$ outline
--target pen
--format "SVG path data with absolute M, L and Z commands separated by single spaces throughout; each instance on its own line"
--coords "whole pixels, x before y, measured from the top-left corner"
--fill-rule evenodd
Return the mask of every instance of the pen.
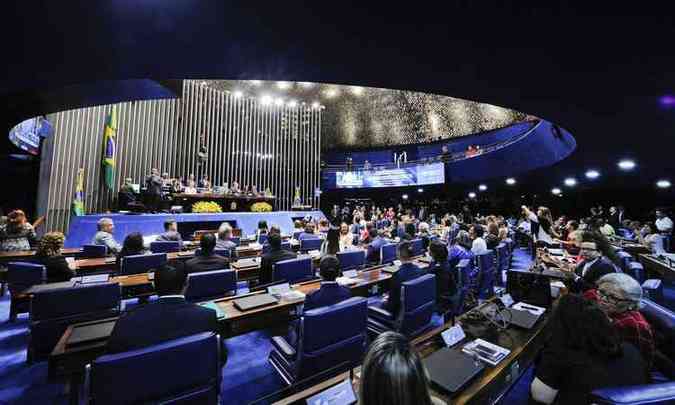
M 533 307 L 521 304 L 520 307 L 524 309 L 529 309 L 533 310 L 538 311 L 541 309 L 539 308 Z

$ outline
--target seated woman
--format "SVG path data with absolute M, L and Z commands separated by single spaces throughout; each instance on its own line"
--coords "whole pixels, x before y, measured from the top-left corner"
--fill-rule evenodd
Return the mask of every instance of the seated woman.
M 12 210 L 7 216 L 7 223 L 0 225 L 0 252 L 23 251 L 30 250 L 36 243 L 36 234 L 34 228 L 27 220 L 25 214 L 22 210 Z
M 330 224 L 328 220 L 324 218 L 322 218 L 319 222 L 318 231 L 321 233 L 326 234 L 331 228 Z
M 429 224 L 426 222 L 420 222 L 419 227 L 418 225 L 419 231 L 419 233 L 418 238 L 422 239 L 423 245 L 425 252 L 428 248 L 430 244 L 431 233 Z
M 648 382 L 646 365 L 637 348 L 630 344 L 623 343 L 603 311 L 593 302 L 573 294 L 567 294 L 562 297 L 551 319 L 552 337 L 543 349 L 538 363 L 535 367 L 535 377 L 530 387 L 531 396 L 537 402 L 547 404 L 585 404 L 591 391 L 600 388 L 644 384 Z
M 133 232 L 124 239 L 122 248 L 116 257 L 116 263 L 118 270 L 121 268 L 121 259 L 127 256 L 138 255 L 147 253 L 145 248 L 142 234 L 138 232 Z
M 610 320 L 615 330 L 624 341 L 632 344 L 639 349 L 647 365 L 651 367 L 653 361 L 655 349 L 654 333 L 651 326 L 639 311 L 639 307 L 642 297 L 642 288 L 636 280 L 624 273 L 612 273 L 602 277 L 597 281 L 598 288 L 586 291 L 583 296 L 596 302 Z
M 321 246 L 321 253 L 322 257 L 326 255 L 335 255 L 341 250 L 340 241 L 340 230 L 337 228 L 330 228 L 327 233 L 326 239 L 324 241 Z
M 427 271 L 431 274 L 435 274 L 436 278 L 436 291 L 437 289 L 436 300 L 442 310 L 445 310 L 445 305 L 449 304 L 454 310 L 456 302 L 457 289 L 454 271 L 454 267 L 450 267 L 448 260 L 448 251 L 446 245 L 439 241 L 430 242 L 429 249 L 432 260 Z
M 646 223 L 642 229 L 642 232 L 638 233 L 637 234 L 638 239 L 641 244 L 649 248 L 653 254 L 661 254 L 666 253 L 664 246 L 664 236 L 657 232 L 652 224 Z
M 417 353 L 411 346 L 404 335 L 394 332 L 386 332 L 379 335 L 370 346 L 363 363 L 359 388 L 359 405 L 380 405 L 384 404 L 407 405 L 429 405 L 443 403 L 430 395 L 426 370 Z
M 65 258 L 61 252 L 64 242 L 64 235 L 60 232 L 49 232 L 43 236 L 40 242 L 36 254 L 36 258 L 46 267 L 47 283 L 67 281 L 76 276 L 75 270 L 71 269 Z
M 567 224 L 565 228 L 568 237 L 564 240 L 555 240 L 556 242 L 560 242 L 565 250 L 571 255 L 575 255 L 575 256 L 579 254 L 580 247 L 582 240 L 582 231 L 579 230 L 579 226 L 576 221 L 570 220 Z

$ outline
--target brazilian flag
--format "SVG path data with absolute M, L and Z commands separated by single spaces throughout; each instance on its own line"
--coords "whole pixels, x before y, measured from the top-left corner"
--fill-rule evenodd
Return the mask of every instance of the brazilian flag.
M 72 214 L 76 216 L 84 215 L 85 212 L 84 207 L 84 189 L 83 185 L 84 177 L 84 169 L 80 167 L 77 174 L 75 194 L 74 199 L 72 205 Z
M 108 189 L 112 190 L 114 188 L 115 176 L 116 154 L 116 142 L 117 116 L 116 107 L 114 104 L 107 116 L 104 131 L 103 154 L 102 161 L 104 172 L 105 183 Z

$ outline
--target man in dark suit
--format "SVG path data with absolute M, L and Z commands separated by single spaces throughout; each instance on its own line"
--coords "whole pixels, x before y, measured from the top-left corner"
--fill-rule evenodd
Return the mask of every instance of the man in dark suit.
M 146 187 L 146 191 L 147 205 L 148 209 L 153 212 L 157 212 L 159 209 L 161 198 L 162 189 L 163 181 L 159 174 L 159 172 L 155 167 L 151 171 L 151 175 L 147 177 L 145 183 Z
M 320 262 L 320 274 L 322 278 L 320 289 L 311 292 L 306 297 L 303 311 L 306 311 L 317 308 L 336 304 L 351 297 L 351 294 L 349 289 L 340 285 L 335 281 L 339 274 L 340 263 L 336 256 L 330 255 L 325 255 Z
M 175 241 L 179 242 L 180 247 L 182 248 L 183 243 L 181 235 L 177 230 L 177 224 L 175 219 L 167 219 L 164 223 L 165 232 L 159 235 L 156 240 L 159 241 Z
M 388 242 L 382 237 L 382 231 L 375 229 L 370 230 L 372 240 L 367 249 L 367 254 L 366 259 L 368 263 L 379 263 L 380 257 L 380 248 Z
M 281 248 L 282 239 L 280 234 L 276 233 L 270 233 L 268 237 L 268 242 L 270 246 L 269 252 L 262 255 L 260 274 L 259 279 L 261 284 L 271 283 L 274 279 L 273 271 L 273 267 L 278 261 L 293 259 L 297 257 L 295 253 Z
M 214 250 L 216 245 L 216 240 L 214 234 L 204 234 L 201 238 L 200 243 L 201 253 L 193 258 L 187 261 L 185 265 L 185 269 L 187 273 L 191 273 L 225 269 L 229 268 L 229 263 L 227 258 L 214 254 Z
M 595 242 L 582 242 L 580 249 L 580 254 L 583 259 L 581 263 L 575 268 L 573 278 L 574 282 L 571 287 L 572 292 L 584 292 L 590 289 L 597 288 L 596 283 L 601 277 L 607 274 L 616 272 L 616 268 L 613 263 L 599 251 Z
M 402 283 L 412 280 L 424 274 L 419 267 L 414 264 L 412 258 L 414 254 L 412 245 L 410 241 L 403 241 L 398 244 L 397 250 L 398 258 L 401 262 L 399 269 L 393 275 L 390 281 L 390 289 L 388 298 L 384 303 L 384 307 L 392 314 L 397 314 L 400 308 L 401 291 Z
M 155 288 L 160 297 L 157 301 L 144 305 L 139 306 L 128 312 L 124 312 L 117 321 L 106 345 L 106 353 L 118 353 L 138 349 L 174 339 L 204 332 L 218 332 L 218 325 L 216 311 L 186 302 L 183 293 L 186 279 L 186 275 L 184 271 L 167 266 L 155 272 Z

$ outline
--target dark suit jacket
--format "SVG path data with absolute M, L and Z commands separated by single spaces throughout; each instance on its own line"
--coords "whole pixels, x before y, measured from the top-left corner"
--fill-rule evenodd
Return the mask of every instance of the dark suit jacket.
M 195 304 L 187 303 L 183 297 L 173 296 L 175 297 L 161 297 L 155 302 L 139 306 L 128 312 L 123 313 L 117 321 L 106 346 L 107 353 L 118 353 L 138 349 L 166 341 L 204 332 L 218 332 L 217 316 L 215 311 Z
M 259 277 L 260 284 L 265 284 L 270 283 L 274 280 L 273 273 L 273 265 L 279 261 L 287 260 L 296 258 L 297 256 L 295 253 L 284 249 L 278 250 L 272 250 L 269 252 L 262 255 L 261 264 L 260 276 Z
M 55 256 L 45 257 L 39 258 L 41 264 L 43 264 L 46 268 L 47 283 L 67 281 L 76 276 L 76 272 L 69 268 L 68 264 L 64 256 L 60 255 Z
M 593 263 L 586 272 L 585 275 L 582 275 L 585 264 L 583 260 L 575 269 L 575 273 L 581 278 L 575 282 L 572 288 L 572 292 L 584 292 L 590 289 L 596 288 L 596 282 L 603 276 L 610 273 L 614 273 L 616 270 L 612 262 L 606 257 L 602 256 Z
M 210 255 L 208 256 L 196 256 L 185 263 L 185 270 L 188 274 L 191 273 L 225 269 L 229 269 L 229 261 L 224 257 L 216 255 Z
M 370 263 L 378 263 L 380 258 L 380 248 L 388 242 L 382 237 L 376 237 L 370 244 L 368 247 L 366 260 Z
M 180 242 L 180 243 L 181 248 L 183 243 L 181 235 L 179 232 L 172 231 L 168 231 L 159 235 L 156 240 L 159 241 L 176 241 Z
M 400 305 L 401 291 L 402 283 L 416 278 L 424 274 L 415 264 L 409 263 L 403 263 L 400 267 L 398 271 L 396 271 L 390 281 L 390 286 L 389 297 L 384 307 L 390 312 L 395 315 L 398 313 Z
M 434 274 L 436 277 L 437 301 L 442 296 L 452 296 L 456 294 L 457 290 L 456 282 L 454 272 L 453 274 L 454 268 L 450 268 L 450 264 L 447 260 L 443 262 L 432 262 L 427 270 L 428 274 Z
M 336 304 L 351 297 L 350 289 L 339 285 L 337 282 L 322 282 L 320 289 L 314 291 L 307 295 L 305 300 L 303 312 L 306 311 L 317 308 Z

